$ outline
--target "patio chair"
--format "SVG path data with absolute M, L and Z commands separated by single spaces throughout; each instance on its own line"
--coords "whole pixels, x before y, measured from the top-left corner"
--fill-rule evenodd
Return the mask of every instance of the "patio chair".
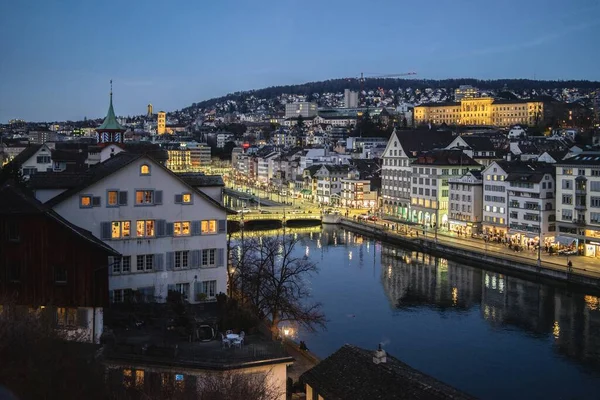
M 232 344 L 236 347 L 241 348 L 243 343 L 243 337 L 238 338 L 240 339 L 234 339 Z
M 233 331 L 231 330 L 227 330 L 226 332 L 226 336 L 228 334 L 233 334 Z
M 222 346 L 223 348 L 227 347 L 227 348 L 231 347 L 231 343 L 221 332 L 220 337 L 221 335 Z
M 240 338 L 244 338 L 245 336 L 245 332 L 244 331 L 240 331 L 240 335 L 239 333 Z

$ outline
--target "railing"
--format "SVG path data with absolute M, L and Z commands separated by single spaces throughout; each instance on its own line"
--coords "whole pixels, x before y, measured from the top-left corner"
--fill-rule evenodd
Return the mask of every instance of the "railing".
M 267 214 L 249 213 L 244 213 L 243 218 L 241 214 L 233 215 L 228 216 L 228 220 L 238 221 L 245 220 L 243 221 L 264 220 L 284 220 L 288 221 L 293 220 L 321 220 L 321 213 L 271 213 Z

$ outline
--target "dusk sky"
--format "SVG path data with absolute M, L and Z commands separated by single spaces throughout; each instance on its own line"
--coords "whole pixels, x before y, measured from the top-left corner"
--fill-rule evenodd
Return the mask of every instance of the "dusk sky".
M 0 2 L 0 124 L 17 117 L 34 122 L 103 117 L 107 109 L 110 78 L 114 80 L 114 104 L 118 115 L 143 114 L 150 101 L 156 110 L 172 111 L 199 101 L 241 90 L 359 75 L 361 71 L 388 74 L 415 71 L 419 78 L 516 78 L 600 80 L 600 2 L 596 0 L 506 0 L 499 1 L 441 0 L 430 2 L 392 0 L 384 1 L 285 0 L 235 1 L 224 0 L 146 1 L 19 0 Z

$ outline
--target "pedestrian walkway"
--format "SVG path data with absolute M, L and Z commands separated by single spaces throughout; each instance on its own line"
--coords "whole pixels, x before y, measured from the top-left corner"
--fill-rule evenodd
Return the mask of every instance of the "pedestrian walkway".
M 468 250 L 478 251 L 504 258 L 532 265 L 537 265 L 538 261 L 538 250 L 526 250 L 517 252 L 509 249 L 507 245 L 500 243 L 485 241 L 482 239 L 459 237 L 455 234 L 444 231 L 427 230 L 413 225 L 406 225 L 397 221 L 381 220 L 374 222 L 360 222 L 369 225 L 378 225 L 389 234 L 395 235 L 406 238 L 424 238 L 428 240 L 436 240 L 440 243 L 451 246 Z M 566 271 L 568 262 L 572 261 L 572 273 L 595 278 L 600 278 L 600 260 L 591 257 L 575 256 L 549 255 L 542 250 L 540 254 L 540 260 L 541 266 L 555 270 L 562 271 Z

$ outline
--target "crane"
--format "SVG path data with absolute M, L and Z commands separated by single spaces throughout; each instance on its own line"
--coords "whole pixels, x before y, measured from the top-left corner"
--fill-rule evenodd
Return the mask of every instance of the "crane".
M 362 96 L 362 94 L 364 87 L 365 75 L 369 75 L 370 78 L 397 78 L 407 76 L 413 76 L 418 74 L 415 72 L 411 72 L 392 74 L 384 74 L 368 73 L 362 72 L 361 71 L 359 80 L 360 84 L 360 89 L 359 96 Z

